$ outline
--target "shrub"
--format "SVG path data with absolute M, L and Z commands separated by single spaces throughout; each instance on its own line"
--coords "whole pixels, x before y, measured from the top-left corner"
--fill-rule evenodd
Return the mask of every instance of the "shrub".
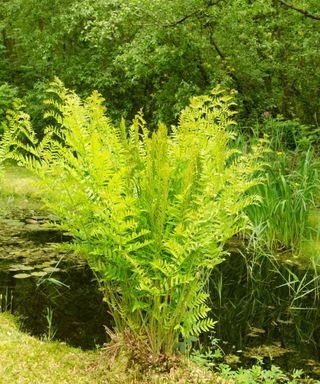
M 4 83 L 0 85 L 0 117 L 3 118 L 7 109 L 10 107 L 14 100 L 17 96 L 18 91 L 16 87 L 12 86 L 7 83 Z
M 264 120 L 263 124 L 257 124 L 252 130 L 253 136 L 259 137 L 266 134 L 270 140 L 270 145 L 273 150 L 280 151 L 294 150 L 305 151 L 312 145 L 318 144 L 319 128 L 302 124 L 298 119 L 289 120 L 285 120 L 283 116 L 281 115 L 274 117 L 269 116 L 269 112 L 264 112 Z
M 18 115 L 16 121 L 11 123 L 10 129 L 14 133 L 22 123 L 25 135 L 29 136 L 29 144 L 25 145 L 21 140 L 15 140 L 15 157 L 39 176 L 45 202 L 60 218 L 63 227 L 76 237 L 72 247 L 84 255 L 97 278 L 114 319 L 118 332 L 128 328 L 134 337 L 146 340 L 153 354 L 172 354 L 180 338 L 187 339 L 214 326 L 214 322 L 207 317 L 209 309 L 206 303 L 208 295 L 206 286 L 211 270 L 224 259 L 224 242 L 248 224 L 243 209 L 257 200 L 247 191 L 260 181 L 255 175 L 261 166 L 259 159 L 262 149 L 257 145 L 250 154 L 244 155 L 227 147 L 233 136 L 228 129 L 232 123 L 232 99 L 220 90 L 213 91 L 211 95 L 194 98 L 188 107 L 181 112 L 178 126 L 169 134 L 165 125 L 159 124 L 158 130 L 152 133 L 148 130 L 142 114 L 138 113 L 127 133 L 124 122 L 116 128 L 105 114 L 102 97 L 96 92 L 84 101 L 57 81 L 53 84 L 54 98 L 46 102 L 53 108 L 50 116 L 56 119 L 57 124 L 47 128 L 46 134 L 40 143 L 36 142 L 28 120 Z M 29 152 L 26 156 L 17 154 L 20 148 Z

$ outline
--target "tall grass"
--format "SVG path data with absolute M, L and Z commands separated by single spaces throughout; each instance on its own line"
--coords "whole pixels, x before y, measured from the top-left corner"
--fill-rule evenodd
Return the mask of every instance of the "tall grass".
M 318 350 L 318 342 L 320 334 L 320 287 L 319 268 L 320 264 L 319 227 L 319 190 L 318 163 L 313 149 L 310 145 L 306 151 L 301 143 L 305 144 L 301 137 L 295 140 L 285 140 L 285 123 L 282 127 L 269 141 L 270 151 L 267 156 L 271 166 L 265 170 L 265 183 L 254 186 L 254 192 L 261 196 L 261 204 L 247 207 L 246 212 L 252 224 L 251 233 L 247 232 L 229 258 L 214 271 L 211 278 L 212 304 L 214 315 L 218 321 L 216 328 L 218 337 L 232 342 L 241 348 L 254 342 L 254 336 L 261 341 L 279 339 L 284 347 L 289 342 L 296 343 L 303 349 L 308 343 Z M 257 138 L 253 135 L 249 139 L 239 135 L 237 144 L 248 149 Z M 295 148 L 294 152 L 289 150 L 290 146 Z M 259 329 L 253 332 L 251 327 Z
M 251 206 L 247 208 L 247 213 L 253 225 L 253 236 L 251 240 L 260 245 L 262 241 L 269 251 L 290 250 L 298 254 L 300 253 L 302 242 L 305 238 L 309 238 L 314 234 L 315 230 L 309 222 L 309 216 L 310 210 L 316 207 L 316 196 L 318 192 L 318 172 L 312 149 L 308 149 L 306 153 L 293 156 L 278 152 L 270 155 L 273 157 L 272 166 L 266 171 L 266 184 L 261 184 L 255 187 L 255 192 L 262 197 L 262 204 Z

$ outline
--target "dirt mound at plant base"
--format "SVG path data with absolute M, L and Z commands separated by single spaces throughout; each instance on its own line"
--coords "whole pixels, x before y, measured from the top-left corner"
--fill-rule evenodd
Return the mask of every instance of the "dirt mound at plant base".
M 132 383 L 139 383 L 144 384 L 157 383 L 206 384 L 233 384 L 233 381 L 225 380 L 210 372 L 201 368 L 184 356 L 179 353 L 172 355 L 159 354 L 154 356 L 146 343 L 142 340 L 137 340 L 128 329 L 120 334 L 116 334 L 107 329 L 111 341 L 105 346 L 104 351 L 110 372 L 114 372 L 114 377 L 118 376 L 118 382 L 125 381 L 125 375 L 132 377 Z

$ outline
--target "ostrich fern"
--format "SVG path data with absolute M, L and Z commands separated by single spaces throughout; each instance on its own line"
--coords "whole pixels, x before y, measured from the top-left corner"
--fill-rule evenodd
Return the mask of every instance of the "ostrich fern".
M 258 146 L 251 154 L 243 155 L 227 147 L 233 135 L 228 128 L 232 123 L 231 98 L 218 89 L 210 95 L 194 98 L 188 107 L 181 112 L 178 126 L 170 133 L 163 124 L 159 124 L 158 131 L 150 133 L 140 112 L 127 131 L 124 122 L 115 127 L 106 115 L 103 100 L 96 91 L 84 101 L 67 89 L 57 80 L 54 84 L 55 97 L 47 102 L 53 111 L 47 114 L 56 120 L 55 126 L 48 127 L 44 139 L 36 145 L 28 119 L 20 115 L 15 124 L 22 125 L 26 135 L 32 139 L 28 155 L 20 155 L 19 146 L 28 151 L 28 146 L 16 140 L 14 156 L 39 176 L 45 202 L 60 218 L 63 226 L 74 235 L 75 240 L 72 247 L 84 254 L 97 278 L 119 331 L 129 328 L 134 335 L 147 341 L 153 353 L 173 353 L 178 341 L 208 330 L 214 326 L 214 321 L 207 317 L 208 312 L 206 284 L 211 270 L 222 261 L 225 254 L 224 243 L 247 224 L 243 209 L 256 201 L 256 197 L 246 192 L 259 181 L 254 176 L 260 166 L 258 160 L 261 150 Z

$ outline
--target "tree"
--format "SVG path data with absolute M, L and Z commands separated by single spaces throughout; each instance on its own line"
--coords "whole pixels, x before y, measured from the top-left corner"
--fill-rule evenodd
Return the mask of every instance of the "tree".
M 4 1 L 2 10 L 4 17 L 1 26 L 3 41 L 2 49 L 4 54 L 1 62 L 0 81 L 14 82 L 24 94 L 39 80 L 47 83 L 56 74 L 68 85 L 73 87 L 84 96 L 88 96 L 88 89 L 97 89 L 103 94 L 114 117 L 119 120 L 122 114 L 130 120 L 143 105 L 146 117 L 163 121 L 169 124 L 176 123 L 179 112 L 193 95 L 209 92 L 217 84 L 238 90 L 239 118 L 245 126 L 259 119 L 264 111 L 270 111 L 273 115 L 281 114 L 288 118 L 299 118 L 303 123 L 317 124 L 320 77 L 318 48 L 319 22 L 305 13 L 316 16 L 317 0 L 300 2 L 299 7 L 287 2 L 264 0 L 234 0 L 189 0 L 184 2 L 173 0 L 164 3 L 158 0 L 149 1 L 143 0 L 128 1 L 78 0 L 74 1 L 37 2 L 33 0 L 16 0 L 8 2 Z

